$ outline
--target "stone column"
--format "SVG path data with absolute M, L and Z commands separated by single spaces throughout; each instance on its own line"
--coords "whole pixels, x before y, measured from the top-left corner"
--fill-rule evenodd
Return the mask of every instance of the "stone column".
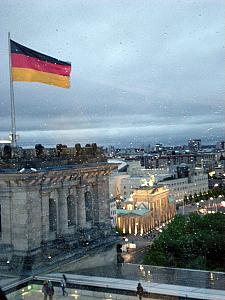
M 95 182 L 96 183 L 92 184 L 92 188 L 93 204 L 93 224 L 95 225 L 99 224 L 99 208 L 98 191 L 98 184 Z
M 118 217 L 117 215 L 117 220 L 118 228 L 121 229 L 122 228 L 121 225 L 121 217 Z
M 80 228 L 85 228 L 86 224 L 86 219 L 85 202 L 85 195 L 84 197 L 85 190 L 83 186 L 79 186 L 76 188 L 77 194 L 77 208 L 78 226 Z
M 129 234 L 131 234 L 132 233 L 131 224 L 132 219 L 131 218 L 127 219 L 129 220 Z
M 147 225 L 146 227 L 147 223 L 146 225 L 147 219 L 145 215 L 143 218 L 143 232 L 144 234 L 148 231 L 146 229 Z
M 132 234 L 135 234 L 135 218 L 132 218 Z
M 135 217 L 135 226 L 134 235 L 137 235 L 138 230 L 137 227 L 139 226 L 136 225 L 137 221 Z
M 1 239 L 1 243 L 10 244 L 12 244 L 12 234 L 11 213 L 12 215 L 11 208 L 11 192 L 7 191 L 8 192 L 2 192 L 1 190 L 0 196 L 1 214 L 1 226 L 2 230 Z
M 103 223 L 102 224 L 111 226 L 110 218 L 110 214 L 109 195 L 109 188 L 108 184 L 109 184 L 107 175 L 103 176 L 99 176 L 98 179 L 98 187 L 97 185 L 98 190 L 98 194 L 99 210 L 99 223 Z
M 125 228 L 126 224 L 125 220 L 126 220 L 124 217 L 122 218 L 121 219 L 122 223 L 121 221 L 122 229 L 122 231 L 125 235 L 126 231 L 126 226 Z
M 67 188 L 63 186 L 58 190 L 58 208 L 59 226 L 58 230 L 59 234 L 67 234 L 68 232 L 68 213 L 67 202 L 67 198 L 69 194 L 68 192 L 68 188 Z
M 47 241 L 49 238 L 49 202 L 50 194 L 51 193 L 42 191 L 41 194 L 41 206 L 42 214 L 41 212 L 42 226 L 42 239 L 43 241 Z
M 78 201 L 78 197 L 76 188 L 75 186 L 71 188 L 70 187 L 70 192 L 69 192 L 71 196 L 72 196 L 74 200 L 75 212 L 75 225 L 77 228 L 78 224 L 78 204 L 77 206 Z
M 94 200 L 92 190 L 94 189 L 90 186 L 92 185 L 87 185 L 85 189 L 85 202 L 86 220 L 86 227 L 91 229 L 94 223 L 95 212 L 94 209 Z
M 143 226 L 144 221 L 144 217 L 140 217 L 142 218 L 139 218 L 140 222 L 140 235 L 142 236 L 144 232 L 144 224 Z
M 27 232 L 28 236 L 28 246 L 29 250 L 32 250 L 37 248 L 41 246 L 40 245 L 42 240 L 42 221 L 40 217 L 42 213 L 41 199 L 40 192 L 40 187 L 38 186 L 30 186 L 26 188 L 27 194 L 27 205 L 26 210 L 27 208 L 28 221 L 27 219 L 28 224 L 28 228 Z
M 11 215 L 12 237 L 12 243 L 14 247 L 14 251 L 16 252 L 17 251 L 24 254 L 28 249 L 28 244 L 29 239 L 28 232 L 29 222 L 28 215 L 27 194 L 25 190 L 24 192 L 24 188 L 15 188 L 13 192 L 12 193 L 11 204 L 12 202 L 11 211 Z

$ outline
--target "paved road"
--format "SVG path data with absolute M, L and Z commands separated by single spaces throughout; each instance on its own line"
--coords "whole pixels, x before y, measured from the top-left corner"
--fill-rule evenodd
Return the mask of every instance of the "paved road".
M 194 205 L 188 204 L 190 205 L 185 205 L 183 209 L 183 206 L 180 206 L 177 212 L 179 214 L 183 214 L 183 212 L 186 216 L 187 215 L 196 211 L 197 211 L 197 206 L 195 203 Z
M 139 236 L 127 236 L 128 240 L 128 243 L 131 242 L 136 244 L 136 248 L 135 250 L 131 250 L 127 253 L 122 253 L 122 255 L 124 259 L 124 263 L 126 263 L 141 264 L 143 261 L 143 257 L 144 259 L 145 254 L 148 250 L 152 243 L 152 241 L 153 239 L 149 237 L 148 238 L 144 238 Z
M 222 200 L 223 202 L 225 198 L 225 197 L 217 197 L 219 198 L 214 198 L 202 201 L 199 202 L 199 208 L 205 208 L 209 207 L 214 208 L 215 211 L 216 209 L 216 205 L 220 205 Z M 189 205 L 185 205 L 183 209 L 183 206 L 180 206 L 177 212 L 178 214 L 182 214 L 184 213 L 185 215 L 189 214 L 198 210 L 198 206 L 196 204 L 192 205 L 193 204 L 187 204 Z

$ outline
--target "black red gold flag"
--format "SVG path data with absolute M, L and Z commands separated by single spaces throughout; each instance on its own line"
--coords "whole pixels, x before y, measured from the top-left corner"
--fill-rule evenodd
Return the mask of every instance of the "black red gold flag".
M 38 82 L 46 84 L 54 85 L 59 87 L 68 88 L 70 87 L 70 82 L 71 64 L 38 52 L 24 46 L 10 39 L 11 49 L 11 55 L 12 77 L 12 81 L 17 81 Z

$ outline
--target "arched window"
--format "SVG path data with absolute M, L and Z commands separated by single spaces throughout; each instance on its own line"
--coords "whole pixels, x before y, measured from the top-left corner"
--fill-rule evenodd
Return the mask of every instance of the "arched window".
M 68 195 L 67 201 L 68 217 L 68 226 L 72 226 L 76 224 L 76 212 L 75 201 L 74 197 L 70 195 L 69 197 Z
M 56 203 L 54 199 L 50 198 L 49 201 L 49 230 L 52 231 L 56 231 L 57 227 L 57 222 L 56 207 Z
M 85 202 L 86 218 L 87 223 L 88 221 L 92 221 L 93 217 L 92 212 L 92 196 L 90 192 L 88 191 L 86 192 L 85 193 Z

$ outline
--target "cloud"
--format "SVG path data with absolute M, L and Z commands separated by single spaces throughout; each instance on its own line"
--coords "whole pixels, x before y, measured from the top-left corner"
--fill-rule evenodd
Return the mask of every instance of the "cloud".
M 166 142 L 173 142 L 185 141 L 189 136 L 202 137 L 204 141 L 222 139 L 224 130 L 224 56 L 223 1 L 174 1 L 172 6 L 166 0 L 162 1 L 68 1 L 40 2 L 38 8 L 35 1 L 10 1 L 2 0 L 0 4 L 0 37 L 3 42 L 0 51 L 3 72 L 0 79 L 1 89 L 0 99 L 1 135 L 5 135 L 10 128 L 10 115 L 7 50 L 7 31 L 11 31 L 12 37 L 21 44 L 64 60 L 72 60 L 72 87 L 68 90 L 32 83 L 14 83 L 17 127 L 25 144 L 30 137 L 50 139 L 53 131 L 56 138 L 60 139 L 62 131 L 65 142 L 72 142 L 72 134 L 85 142 L 94 137 L 103 144 L 128 141 L 140 142 L 148 139 L 153 141 L 161 139 Z M 213 128 L 209 133 L 206 128 Z

